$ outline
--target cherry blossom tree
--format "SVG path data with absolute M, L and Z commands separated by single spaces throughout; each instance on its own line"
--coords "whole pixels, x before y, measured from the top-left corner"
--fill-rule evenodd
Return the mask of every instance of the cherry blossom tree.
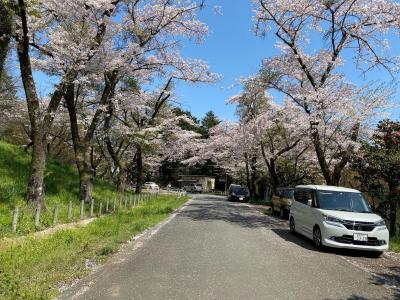
M 254 121 L 259 117 L 261 113 L 265 111 L 269 105 L 270 98 L 266 93 L 262 85 L 256 78 L 251 77 L 241 81 L 243 84 L 243 92 L 228 99 L 228 103 L 237 104 L 237 114 L 240 119 L 240 136 L 246 139 L 246 149 L 244 149 L 243 155 L 245 162 L 246 179 L 251 197 L 256 196 L 256 178 L 260 175 L 257 166 L 258 157 L 261 156 L 259 144 L 259 138 L 253 129 L 257 129 L 257 126 Z
M 108 116 L 113 116 L 121 128 L 120 131 L 124 133 L 120 136 L 119 140 L 112 143 L 109 137 L 106 138 L 107 148 L 115 164 L 120 171 L 118 175 L 123 177 L 116 181 L 121 182 L 126 175 L 123 166 L 127 165 L 122 156 L 118 156 L 114 149 L 120 149 L 124 145 L 135 148 L 131 152 L 136 172 L 136 186 L 137 192 L 140 192 L 144 177 L 145 163 L 151 160 L 152 164 L 147 164 L 152 167 L 159 166 L 161 162 L 166 160 L 173 161 L 184 158 L 188 151 L 196 141 L 200 135 L 190 130 L 186 130 L 180 127 L 181 122 L 185 122 L 194 126 L 193 122 L 184 115 L 178 116 L 175 114 L 170 102 L 174 97 L 172 91 L 172 85 L 174 77 L 170 77 L 161 87 L 150 91 L 141 90 L 122 90 L 120 94 L 116 97 L 117 101 L 115 107 L 110 106 Z M 196 74 L 196 80 L 207 81 L 214 80 L 214 76 L 206 76 L 198 77 Z M 131 101 L 125 101 L 128 97 Z M 108 125 L 107 130 L 112 129 Z M 186 78 L 188 81 L 191 77 Z
M 298 120 L 299 109 L 286 100 L 285 105 L 277 105 L 272 102 L 269 109 L 262 113 L 252 122 L 248 124 L 250 130 L 255 132 L 264 161 L 268 171 L 271 183 L 272 193 L 276 193 L 277 187 L 284 186 L 289 186 L 303 181 L 311 171 L 310 165 L 305 163 L 311 160 L 308 154 L 310 146 L 309 140 L 305 136 L 305 129 L 303 123 Z M 282 176 L 279 171 L 279 166 L 282 161 L 289 161 L 293 166 L 292 173 L 286 168 L 287 176 Z
M 182 162 L 188 165 L 194 165 L 203 163 L 210 160 L 231 174 L 235 174 L 238 169 L 237 164 L 243 162 L 243 148 L 244 143 L 238 143 L 240 130 L 238 122 L 232 122 L 224 121 L 210 129 L 209 138 L 205 139 L 199 141 L 198 145 L 194 148 L 191 156 Z
M 380 67 L 392 72 L 397 71 L 398 59 L 390 56 L 386 36 L 390 30 L 398 31 L 400 23 L 400 7 L 397 2 L 385 0 L 372 2 L 359 0 L 327 1 L 314 1 L 254 0 L 256 12 L 256 33 L 262 37 L 272 32 L 275 36 L 280 55 L 264 60 L 260 78 L 264 83 L 266 88 L 274 89 L 301 107 L 308 118 L 307 123 L 309 127 L 308 134 L 311 140 L 323 175 L 327 184 L 338 185 L 343 170 L 356 149 L 359 138 L 368 131 L 367 124 L 385 104 L 388 94 L 384 89 L 372 90 L 356 87 L 346 81 L 341 69 L 346 62 L 344 58 L 345 53 L 352 55 L 356 66 L 362 71 L 367 71 L 373 68 Z M 311 41 L 317 41 L 311 45 L 318 48 L 312 50 L 310 46 Z
M 256 146 L 256 141 L 254 135 L 250 132 L 239 122 L 233 122 L 223 121 L 209 130 L 209 137 L 198 141 L 197 145 L 193 145 L 193 149 L 190 153 L 190 157 L 181 162 L 190 166 L 200 165 L 210 161 L 225 171 L 226 174 L 235 178 L 242 178 L 244 173 L 252 197 L 255 196 L 255 191 L 254 184 L 262 163 L 260 159 L 259 150 Z
M 35 203 L 44 206 L 44 195 L 43 182 L 46 159 L 46 153 L 47 137 L 62 98 L 67 86 L 76 79 L 79 73 L 96 54 L 105 36 L 110 18 L 113 14 L 119 1 L 104 0 L 94 1 L 77 1 L 69 2 L 52 0 L 44 1 L 31 1 L 17 0 L 14 5 L 15 17 L 15 33 L 13 37 L 15 41 L 22 80 L 24 88 L 30 123 L 30 136 L 32 143 L 32 156 L 28 187 L 27 198 L 28 203 Z M 40 102 L 33 74 L 34 70 L 40 70 L 59 79 L 54 88 L 44 114 L 40 113 Z
M 199 41 L 207 32 L 207 27 L 196 19 L 196 11 L 202 6 L 202 2 L 154 0 L 150 1 L 126 1 L 119 11 L 124 14 L 120 22 L 110 27 L 110 34 L 105 36 L 104 45 L 93 59 L 91 67 L 80 73 L 79 82 L 73 82 L 68 88 L 65 97 L 69 112 L 76 159 L 81 180 L 80 199 L 91 202 L 93 172 L 89 163 L 90 149 L 96 131 L 103 122 L 110 130 L 111 122 L 108 118 L 112 115 L 114 102 L 123 100 L 131 107 L 143 105 L 135 93 L 134 86 L 127 96 L 126 90 L 122 92 L 123 98 L 119 93 L 121 81 L 129 80 L 139 86 L 149 83 L 152 79 L 158 76 L 168 76 L 172 79 L 181 79 L 193 82 L 202 81 L 204 77 L 213 77 L 206 64 L 198 60 L 191 60 L 182 58 L 179 53 L 178 48 L 180 38 L 192 38 Z M 107 149 L 117 169 L 123 174 L 124 167 L 113 152 L 109 138 L 105 138 Z M 124 184 L 121 177 L 117 181 L 121 189 Z M 136 155 L 140 161 L 141 150 L 137 149 Z M 97 91 L 98 82 L 101 82 L 101 92 Z M 77 126 L 80 122 L 87 123 L 84 127 Z M 77 118 L 80 113 L 82 118 Z M 85 129 L 85 133 L 80 132 Z
M 283 105 L 276 104 L 266 90 L 265 80 L 261 80 L 260 76 L 251 76 L 247 78 L 239 81 L 243 86 L 242 92 L 230 98 L 228 103 L 237 104 L 237 112 L 240 118 L 240 123 L 246 132 L 246 136 L 252 136 L 254 140 L 253 147 L 255 156 L 262 156 L 267 169 L 270 181 L 272 194 L 276 192 L 277 187 L 291 185 L 305 180 L 311 172 L 305 171 L 306 161 L 310 161 L 309 152 L 310 145 L 307 135 L 307 124 L 302 116 L 302 110 L 288 99 L 284 101 Z M 284 172 L 280 172 L 280 166 L 286 161 L 286 165 L 291 164 L 293 168 L 286 168 Z

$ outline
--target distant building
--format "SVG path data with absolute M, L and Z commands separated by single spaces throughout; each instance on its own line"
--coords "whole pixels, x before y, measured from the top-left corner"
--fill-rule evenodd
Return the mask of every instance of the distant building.
M 215 190 L 215 177 L 208 176 L 202 175 L 182 175 L 178 181 L 181 189 L 182 188 L 189 183 L 197 183 L 202 185 L 203 189 L 203 191 L 207 192 Z

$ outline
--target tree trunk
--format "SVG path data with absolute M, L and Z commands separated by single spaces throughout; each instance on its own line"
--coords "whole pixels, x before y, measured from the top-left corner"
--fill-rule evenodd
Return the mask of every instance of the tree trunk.
M 119 161 L 118 165 L 119 171 L 117 177 L 117 189 L 119 193 L 123 193 L 125 192 L 126 184 L 126 177 L 127 177 L 125 165 L 123 162 Z
M 136 158 L 137 176 L 137 178 L 136 193 L 140 193 L 142 189 L 143 179 L 144 175 L 143 164 L 142 149 L 140 145 L 137 146 Z
M 270 167 L 269 168 L 269 172 L 271 177 L 272 191 L 275 196 L 277 194 L 277 190 L 279 183 L 279 179 L 277 174 L 276 171 L 275 161 L 272 159 L 270 159 L 270 164 L 269 162 Z
M 389 223 L 389 230 L 391 235 L 394 236 L 397 234 L 397 201 L 396 196 L 392 196 L 394 195 L 390 196 L 390 204 Z
M 250 180 L 252 187 L 253 193 L 255 198 L 258 198 L 259 196 L 257 192 L 256 181 L 256 177 L 257 173 L 256 164 L 257 157 L 254 155 L 253 154 L 250 161 L 250 165 L 251 173 Z
M 107 151 L 111 157 L 114 165 L 117 169 L 116 179 L 117 189 L 120 194 L 122 194 L 125 192 L 127 175 L 126 164 L 122 157 L 123 153 L 122 148 L 124 144 L 124 139 L 120 143 L 115 151 L 109 133 L 110 128 L 111 130 L 111 121 L 114 115 L 114 109 L 111 101 L 109 101 L 107 108 L 107 114 L 105 118 L 104 124 L 104 128 L 106 133 L 105 135 L 105 139 Z
M 29 205 L 39 205 L 45 208 L 44 195 L 44 176 L 46 161 L 46 154 L 47 134 L 48 130 L 52 123 L 53 118 L 52 114 L 58 106 L 61 99 L 60 95 L 57 91 L 52 95 L 50 103 L 42 122 L 41 122 L 39 102 L 36 91 L 32 70 L 29 52 L 29 40 L 27 19 L 24 0 L 18 0 L 18 13 L 21 18 L 21 25 L 18 25 L 18 29 L 22 31 L 22 35 L 17 40 L 17 53 L 20 66 L 21 76 L 28 108 L 28 112 L 31 128 L 30 134 L 33 145 L 30 169 L 26 200 Z
M 228 175 L 225 171 L 225 186 L 224 190 L 225 194 L 227 193 L 228 189 Z
M 261 149 L 262 154 L 268 170 L 271 177 L 272 193 L 273 195 L 277 193 L 277 188 L 279 183 L 279 179 L 277 174 L 276 169 L 275 159 L 271 157 L 269 161 L 265 152 L 265 148 L 263 143 L 260 143 Z
M 78 168 L 79 175 L 80 181 L 80 187 L 79 196 L 81 201 L 84 201 L 89 204 L 92 200 L 93 186 L 93 171 L 91 167 L 90 160 L 90 151 L 87 151 L 86 147 L 83 147 L 83 151 L 79 151 L 78 155 L 76 155 L 76 161 Z
M 27 196 L 27 201 L 29 205 L 34 206 L 39 205 L 43 208 L 45 208 L 44 189 L 44 176 L 46 164 L 46 135 L 40 135 L 40 129 L 38 128 L 33 136 L 33 143 L 31 161 L 29 177 Z
M 338 186 L 340 183 L 341 175 L 350 158 L 353 153 L 354 149 L 352 145 L 351 145 L 341 154 L 341 158 L 336 164 L 333 169 L 333 173 L 330 169 L 328 164 L 326 160 L 325 153 L 321 144 L 320 136 L 317 129 L 311 127 L 311 135 L 313 143 L 316 153 L 319 164 L 325 180 L 327 185 Z M 360 124 L 356 123 L 352 128 L 351 141 L 357 141 L 359 133 Z
M 64 98 L 68 109 L 70 122 L 71 132 L 74 148 L 75 157 L 75 161 L 78 169 L 80 182 L 80 189 L 79 196 L 81 201 L 91 202 L 92 198 L 93 184 L 92 185 L 93 177 L 93 171 L 91 167 L 91 157 L 90 153 L 91 147 L 90 143 L 88 143 L 81 139 L 79 132 L 78 122 L 76 110 L 75 105 L 75 89 L 74 84 L 70 84 L 67 88 Z
M 71 132 L 74 147 L 76 163 L 79 170 L 80 180 L 80 200 L 91 201 L 92 197 L 92 191 L 93 171 L 91 167 L 91 161 L 90 152 L 94 135 L 99 123 L 102 121 L 103 109 L 99 107 L 95 112 L 88 128 L 85 134 L 81 136 L 78 124 L 76 105 L 75 100 L 79 95 L 75 96 L 75 84 L 72 83 L 67 86 L 66 91 L 64 96 L 67 106 L 70 120 Z M 113 71 L 104 74 L 105 83 L 99 103 L 101 105 L 106 105 L 114 94 L 114 90 L 117 83 L 117 72 Z
M 249 190 L 250 198 L 253 198 L 254 196 L 254 192 L 250 177 L 250 173 L 249 162 L 248 154 L 246 153 L 245 152 L 245 157 L 246 175 L 246 179 L 247 185 Z
M 93 173 L 93 177 L 96 178 L 97 174 L 97 169 L 98 165 L 95 161 L 94 151 L 95 151 L 93 146 L 91 146 L 90 153 L 90 158 L 91 168 Z
M 395 184 L 390 184 L 389 182 L 389 231 L 391 236 L 395 236 L 397 233 L 397 206 L 398 196 L 397 194 L 398 192 Z
M 325 154 L 322 148 L 321 142 L 320 141 L 320 137 L 318 132 L 317 129 L 312 129 L 312 139 L 316 154 L 320 167 L 321 171 L 323 175 L 327 185 L 337 185 L 333 181 L 331 172 L 328 165 L 326 161 Z M 340 172 L 335 179 L 339 178 L 340 181 Z

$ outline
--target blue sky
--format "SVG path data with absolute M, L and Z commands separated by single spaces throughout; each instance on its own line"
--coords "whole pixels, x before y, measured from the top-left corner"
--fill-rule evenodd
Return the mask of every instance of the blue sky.
M 253 31 L 252 10 L 252 4 L 250 0 L 209 0 L 207 8 L 200 12 L 199 18 L 209 26 L 210 34 L 200 46 L 189 42 L 183 43 L 181 52 L 184 56 L 203 59 L 209 63 L 213 71 L 222 75 L 224 79 L 213 85 L 192 85 L 181 83 L 177 85 L 176 90 L 184 109 L 188 109 L 196 116 L 200 118 L 209 110 L 213 110 L 221 119 L 236 119 L 234 113 L 236 108 L 232 105 L 226 105 L 225 100 L 240 91 L 240 85 L 229 88 L 239 77 L 254 74 L 258 71 L 262 59 L 278 53 L 274 46 L 275 42 L 273 34 L 263 39 L 255 36 Z M 356 71 L 354 65 L 349 62 L 344 69 L 348 80 L 361 86 L 371 82 L 383 81 L 387 83 L 393 80 L 390 75 L 382 70 L 376 70 L 371 72 L 364 78 L 360 73 Z M 399 37 L 389 39 L 394 52 L 398 55 Z M 216 14 L 212 8 L 215 5 L 222 6 L 223 16 Z M 397 87 L 395 96 L 398 100 L 400 93 Z M 399 114 L 397 110 L 392 118 L 398 118 Z
M 185 41 L 182 47 L 183 56 L 203 59 L 210 64 L 212 71 L 222 75 L 222 80 L 213 85 L 194 85 L 179 83 L 176 88 L 176 92 L 184 109 L 190 110 L 196 117 L 202 117 L 207 111 L 212 110 L 222 119 L 235 119 L 234 113 L 236 108 L 232 105 L 226 105 L 225 100 L 239 91 L 241 87 L 236 85 L 236 80 L 241 77 L 256 73 L 263 58 L 277 53 L 273 46 L 273 39 L 260 39 L 253 34 L 252 7 L 250 0 L 216 0 L 207 2 L 209 6 L 199 13 L 199 18 L 209 26 L 210 33 L 203 44 L 199 45 Z M 223 16 L 217 15 L 212 8 L 215 4 L 222 7 Z

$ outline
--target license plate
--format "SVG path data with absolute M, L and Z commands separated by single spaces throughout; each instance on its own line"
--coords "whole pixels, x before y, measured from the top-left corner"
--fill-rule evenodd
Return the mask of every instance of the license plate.
M 243 199 L 243 197 L 240 197 L 239 200 L 242 201 Z
M 368 235 L 366 234 L 358 233 L 354 233 L 353 237 L 354 241 L 360 241 L 367 242 L 368 240 Z

